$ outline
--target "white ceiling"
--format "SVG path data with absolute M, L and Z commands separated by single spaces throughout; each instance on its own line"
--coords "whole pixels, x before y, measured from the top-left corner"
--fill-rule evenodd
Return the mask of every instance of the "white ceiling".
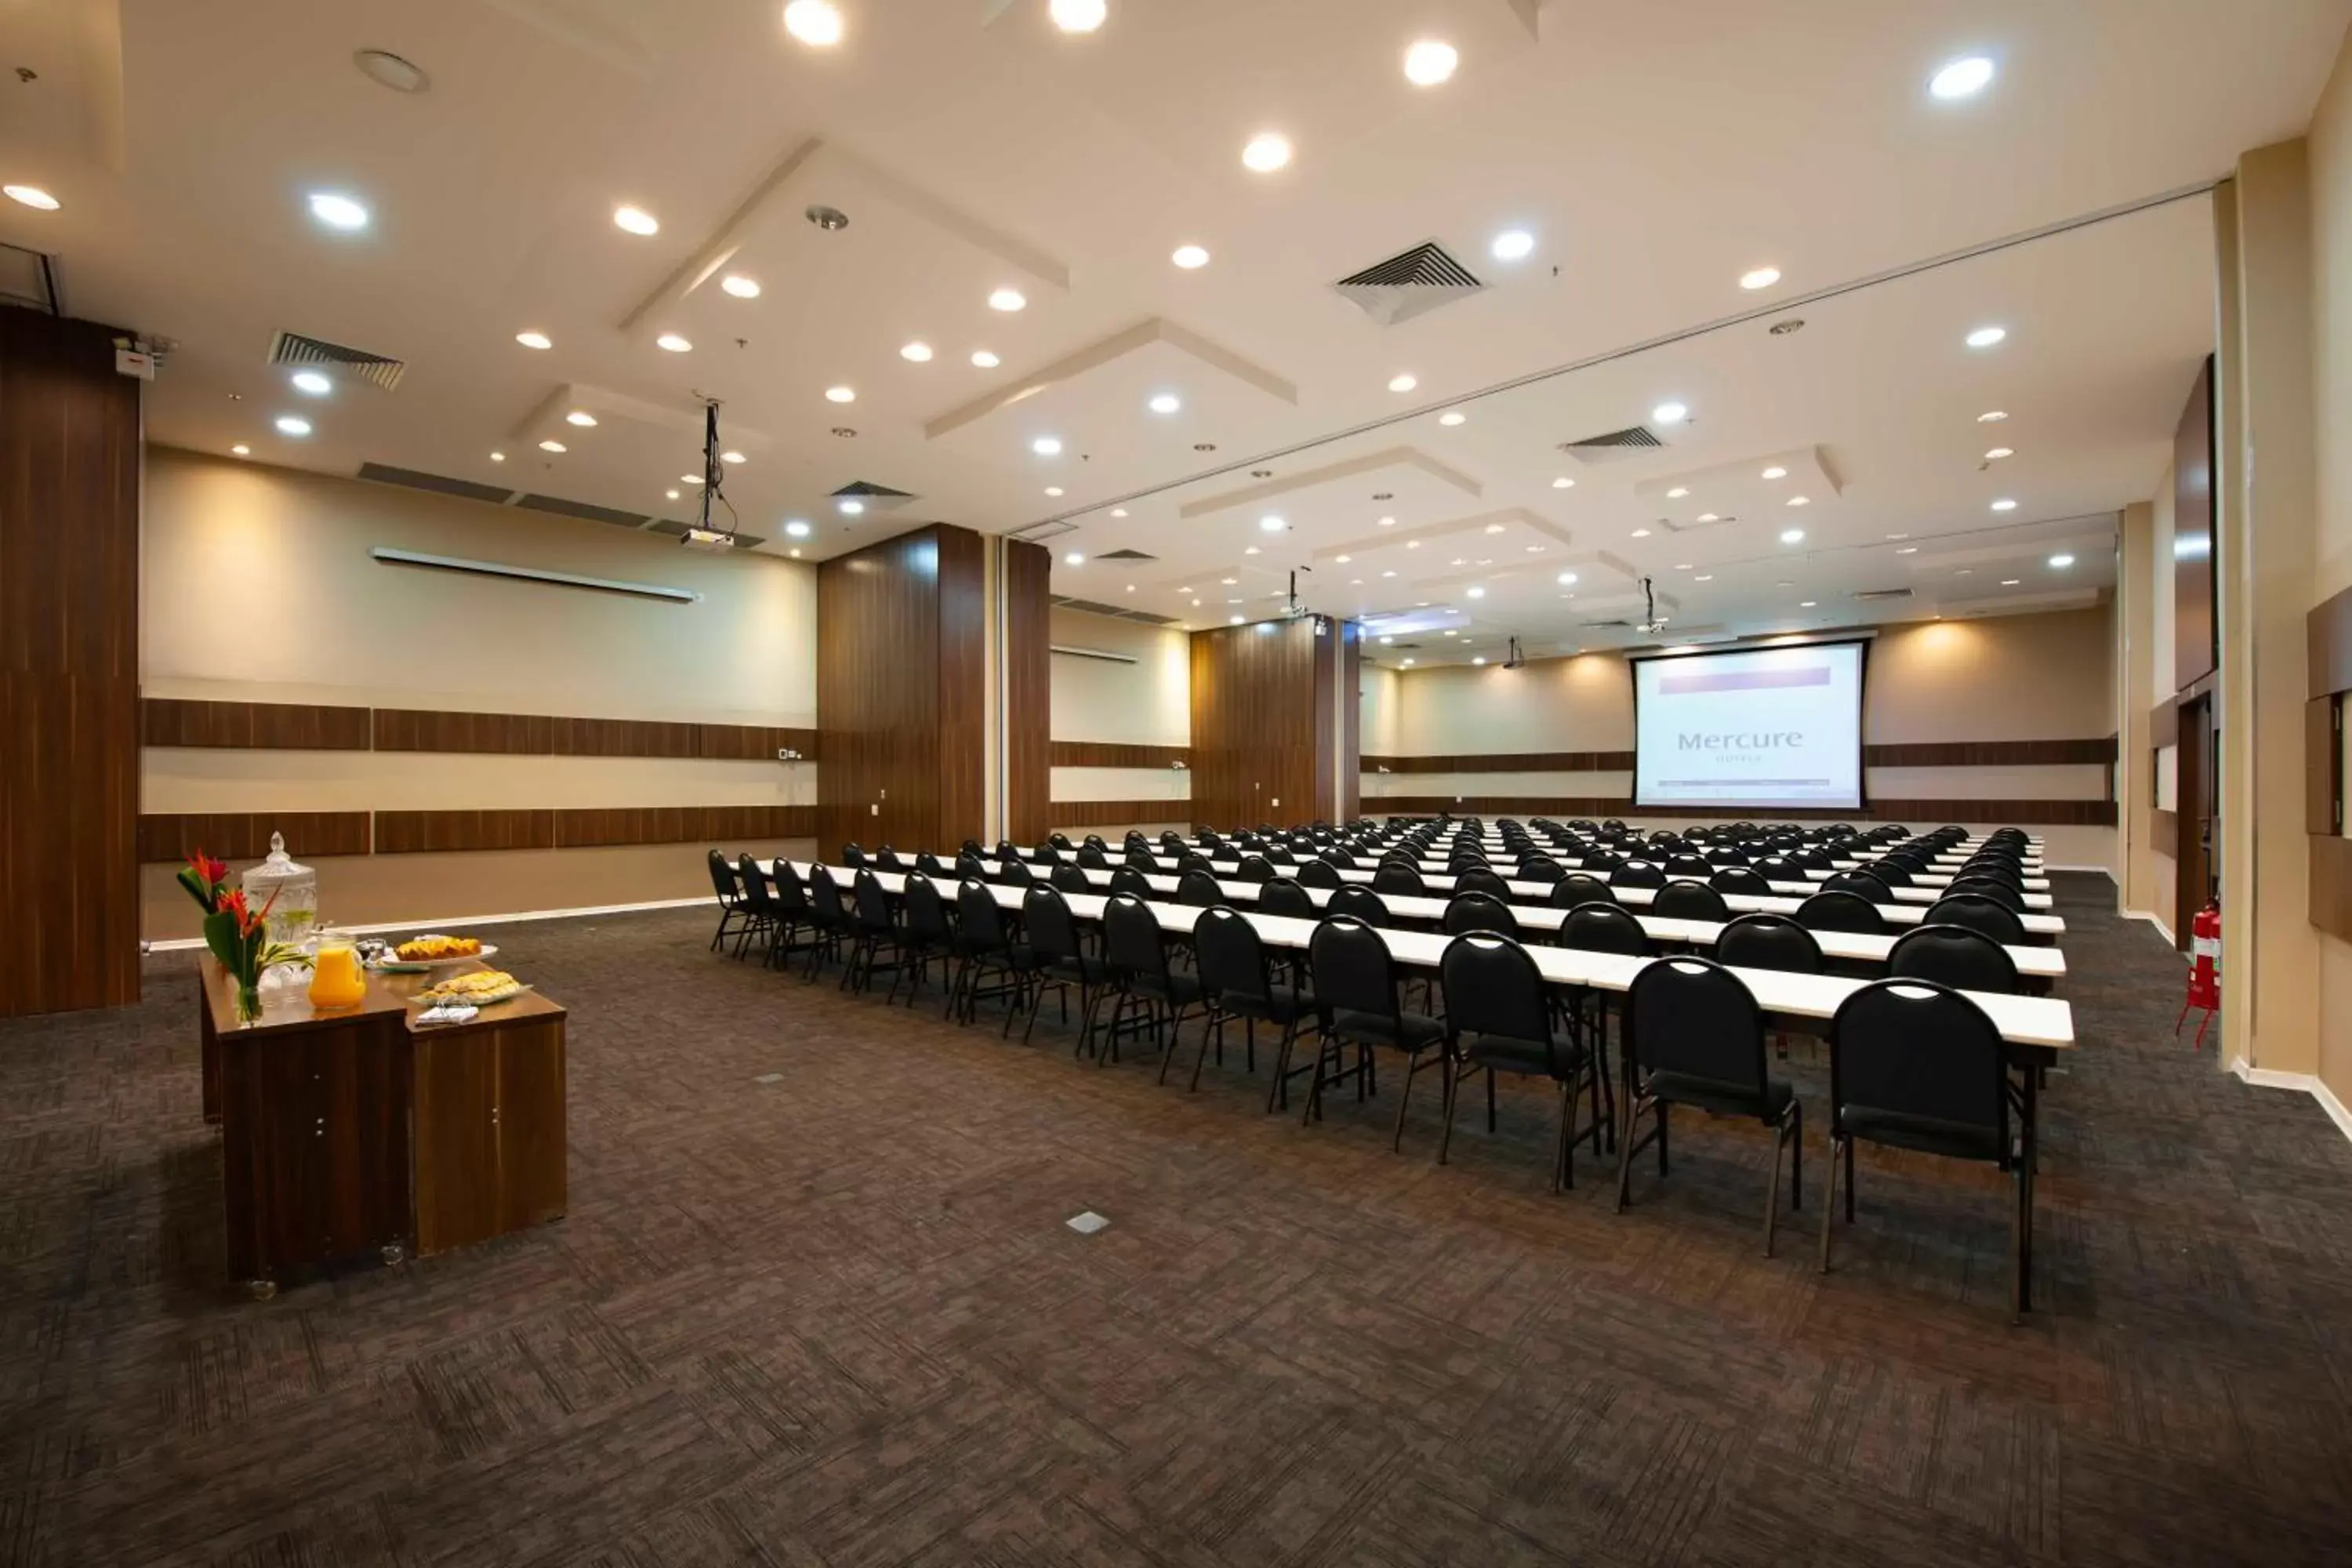
M 1801 596 L 1851 624 L 1855 590 L 1907 584 L 1951 614 L 2042 559 L 2057 541 L 2085 545 L 2071 583 L 2095 589 L 2107 521 L 2070 524 L 2148 493 L 2210 325 L 2209 239 L 2200 203 L 2186 202 L 1803 308 L 1792 338 L 1742 325 L 1471 404 L 1458 429 L 1420 414 L 1506 381 L 2219 176 L 2243 149 L 2301 132 L 2352 14 L 2352 0 L 2100 0 L 1887 5 L 1881 0 L 1703 0 L 1632 7 L 1502 0 L 1118 0 L 1100 34 L 1060 36 L 1039 0 L 845 0 L 847 41 L 820 53 L 786 36 L 774 0 L 20 0 L 0 10 L 0 45 L 37 79 L 0 79 L 0 177 L 49 187 L 58 213 L 0 203 L 0 240 L 56 253 L 69 310 L 177 341 L 148 405 L 153 439 L 345 474 L 369 460 L 667 517 L 691 507 L 700 394 L 723 398 L 731 499 L 751 535 L 807 518 L 812 560 L 926 518 L 1004 532 L 1067 514 L 1084 525 L 1056 548 L 1140 547 L 1163 559 L 1138 574 L 1057 565 L 1056 591 L 1207 618 L 1267 605 L 1287 563 L 1311 563 L 1317 608 L 1454 607 L 1473 631 L 1571 647 L 1652 574 L 1679 626 L 1782 626 Z M 1492 285 L 1484 294 L 1384 329 L 1332 293 L 1333 279 L 1433 237 Z M 279 329 L 405 359 L 400 388 L 299 400 L 264 360 Z M 1558 441 L 1635 422 L 1667 395 L 1696 411 L 1665 450 L 1608 469 L 1564 470 Z M 1770 496 L 1743 468 L 1777 453 L 1821 463 L 1801 552 L 1766 542 Z M 1677 475 L 1722 484 L 1740 524 L 1677 539 L 1654 529 Z M 1985 95 L 1947 105 L 1924 91 L 1937 64 L 1974 51 L 2000 62 Z M 394 49 L 431 72 L 430 90 L 402 97 L 362 78 L 352 54 Z M 1426 36 L 1461 49 L 1454 81 L 1416 89 L 1397 68 L 1405 44 Z M 359 237 L 321 231 L 302 197 L 328 187 L 362 197 L 375 219 Z M 825 498 L 856 479 L 915 493 L 900 511 L 848 521 Z M 1976 411 L 1997 405 L 2018 458 L 1980 476 Z M 1260 542 L 1249 466 L 1272 466 L 1286 531 Z M 1271 127 L 1298 150 L 1281 174 L 1247 173 L 1239 147 Z M 599 416 L 553 458 L 535 447 L 575 405 Z M 1507 226 L 1538 236 L 1527 261 L 1492 261 L 1486 241 Z M 2001 349 L 1971 354 L 1958 335 L 1986 319 L 2011 328 Z M 660 217 L 649 239 L 611 223 L 624 201 Z M 838 235 L 803 221 L 814 202 L 851 215 Z M 288 410 L 316 422 L 299 443 L 269 428 Z M 1783 280 L 1756 296 L 1736 279 L 1767 263 Z M 718 289 L 730 270 L 761 281 L 749 302 Z M 1187 241 L 1213 252 L 1198 272 L 1168 260 Z M 1010 316 L 985 302 L 1008 285 L 1029 300 Z

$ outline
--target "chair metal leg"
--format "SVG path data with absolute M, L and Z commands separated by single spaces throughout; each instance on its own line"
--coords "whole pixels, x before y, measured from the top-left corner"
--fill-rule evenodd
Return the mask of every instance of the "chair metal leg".
M 1792 1212 L 1801 1211 L 1801 1193 L 1802 1112 L 1801 1102 L 1791 1102 L 1787 1140 L 1790 1145 L 1791 1202 Z
M 1575 1084 L 1573 1079 L 1562 1080 L 1560 1090 L 1560 1121 L 1551 1189 L 1556 1193 L 1573 1187 L 1571 1135 L 1575 1115 Z
M 1819 1271 L 1823 1274 L 1830 1272 L 1832 1221 L 1835 1214 L 1841 1150 L 1841 1146 L 1851 1142 L 1833 1134 L 1831 1146 L 1828 1180 L 1831 1188 L 1823 1205 L 1819 1247 Z
M 1776 1126 L 1772 1165 L 1769 1182 L 1764 1220 L 1764 1254 L 1769 1258 L 1773 1255 L 1778 1194 L 1786 1141 L 1781 1129 Z
M 1643 1107 L 1641 1100 L 1633 1096 L 1629 1086 L 1628 1108 L 1626 1122 L 1619 1147 L 1619 1186 L 1617 1211 L 1622 1214 L 1630 1204 L 1630 1164 L 1636 1140 L 1633 1134 Z M 1663 1134 L 1663 1121 L 1660 1130 Z
M 1850 1226 L 1855 1219 L 1855 1173 L 1853 1141 L 1850 1136 L 1842 1140 L 1845 1194 L 1845 1219 Z
M 1446 1163 L 1454 1118 L 1458 1101 L 1458 1086 L 1461 1079 L 1471 1069 L 1465 1064 L 1458 1067 L 1450 1047 L 1444 1058 L 1443 1127 L 1437 1162 L 1441 1166 Z
M 1401 1152 L 1402 1136 L 1413 1079 L 1423 1065 L 1420 1053 L 1415 1051 L 1409 1058 L 1404 1076 L 1404 1081 L 1399 1096 L 1398 1111 L 1392 1140 L 1392 1152 Z
M 1297 1038 L 1298 1021 L 1295 1019 L 1286 1027 L 1278 1047 L 1276 1061 L 1265 1107 L 1265 1114 L 1272 1114 L 1278 1105 L 1286 1110 L 1286 1094 L 1291 1053 Z
M 1217 1048 L 1221 1063 L 1225 1026 L 1229 1016 L 1219 1010 L 1204 1022 L 1200 1049 L 1188 1085 L 1188 1093 L 1197 1092 L 1198 1086 L 1210 1049 L 1210 1026 L 1213 1024 Z
M 2016 1186 L 2016 1202 L 2012 1216 L 2011 1291 L 2011 1320 L 2013 1325 L 2021 1324 L 2029 1304 L 2027 1271 L 2030 1261 L 2030 1240 L 2032 1219 L 2031 1174 L 2021 1159 L 2012 1177 Z

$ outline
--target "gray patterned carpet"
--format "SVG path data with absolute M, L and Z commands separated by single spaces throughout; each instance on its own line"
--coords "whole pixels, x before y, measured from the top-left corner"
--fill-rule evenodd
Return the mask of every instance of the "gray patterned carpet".
M 1320 1128 L 1259 1115 L 1263 1079 L 1213 1064 L 1197 1096 L 1154 1086 L 1148 1059 L 1097 1071 L 1051 1026 L 1028 1047 L 708 955 L 699 913 L 500 928 L 503 961 L 572 1006 L 571 1216 L 496 1247 L 247 1300 L 221 1279 L 217 1144 L 201 1122 L 188 961 L 156 961 L 140 1009 L 0 1026 L 0 1563 L 45 1565 L 1159 1563 L 2342 1563 L 2352 1552 L 2352 1146 L 2305 1097 L 2243 1088 L 2171 1037 L 2181 973 L 2156 935 L 2107 915 L 2104 881 L 2063 886 L 2083 1057 L 2052 1089 L 2040 1231 L 2042 1310 L 2021 1330 L 2006 1322 L 2003 1194 L 1992 1174 L 1864 1158 L 1861 1217 L 1826 1280 L 1811 1268 L 1812 1205 L 1771 1261 L 1757 1247 L 1766 1143 L 1755 1128 L 1679 1123 L 1675 1171 L 1621 1217 L 1589 1155 L 1571 1195 L 1547 1192 L 1548 1096 L 1507 1094 L 1497 1136 L 1465 1116 L 1449 1169 L 1433 1164 L 1438 1100 L 1426 1079 L 1400 1156 L 1388 1149 L 1394 1076 L 1373 1105 L 1338 1100 Z M 1800 1044 L 1793 1076 L 1816 1102 L 1826 1076 Z M 1090 1207 L 1112 1225 L 1082 1237 L 1063 1221 Z

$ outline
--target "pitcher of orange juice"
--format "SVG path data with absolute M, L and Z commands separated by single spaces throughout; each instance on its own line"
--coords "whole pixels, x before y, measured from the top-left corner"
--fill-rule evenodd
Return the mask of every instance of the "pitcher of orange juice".
M 314 1009 L 331 1010 L 358 1006 L 366 997 L 366 982 L 357 949 L 350 933 L 332 930 L 320 931 L 309 998 Z

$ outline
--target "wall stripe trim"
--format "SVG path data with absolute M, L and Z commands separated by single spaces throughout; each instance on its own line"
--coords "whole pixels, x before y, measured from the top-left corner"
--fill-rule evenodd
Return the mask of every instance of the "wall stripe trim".
M 2027 826 L 2115 826 L 2116 804 L 2106 800 L 1874 800 L 1858 810 L 1758 808 L 1742 814 L 1723 809 L 1636 808 L 1628 797 L 1392 795 L 1366 798 L 1361 805 L 1366 815 L 1433 815 L 1448 811 L 1459 815 L 1500 815 L 1633 818 L 1636 816 L 1712 819 L 1742 815 L 1759 820 L 1797 820 L 1986 823 Z
M 808 728 L 459 711 L 144 698 L 141 705 L 143 745 L 218 749 L 334 750 L 759 760 L 776 760 L 779 750 L 791 749 L 810 762 L 817 755 L 817 731 Z
M 1896 743 L 1864 746 L 1863 759 L 1866 766 L 1962 767 L 2020 766 L 2112 763 L 2118 754 L 2116 736 L 2074 739 Z M 1362 757 L 1362 772 L 1374 774 L 1383 766 L 1392 774 L 1631 771 L 1636 763 L 1632 751 L 1538 752 Z
M 1167 768 L 1179 762 L 1189 763 L 1189 746 L 1055 740 L 1050 743 L 1050 766 L 1062 767 Z
M 266 853 L 271 832 L 282 833 L 297 858 L 438 852 L 482 852 L 685 843 L 726 847 L 745 842 L 814 837 L 816 808 L 807 805 L 722 806 L 310 813 L 145 814 L 139 820 L 139 858 L 142 863 L 176 863 L 199 847 L 225 860 L 256 859 Z

